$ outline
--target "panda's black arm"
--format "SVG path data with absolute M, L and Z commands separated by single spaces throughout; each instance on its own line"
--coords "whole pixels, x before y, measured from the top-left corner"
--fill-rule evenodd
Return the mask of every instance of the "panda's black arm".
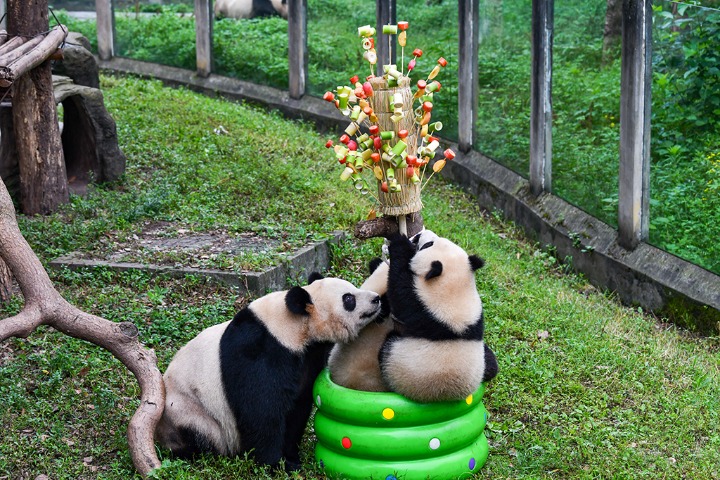
M 413 273 L 410 269 L 410 262 L 416 251 L 414 244 L 407 237 L 400 235 L 396 235 L 391 238 L 389 247 L 390 263 L 388 277 L 388 292 L 387 294 L 392 314 L 401 322 L 412 318 L 415 314 L 415 310 L 419 305 L 416 299 L 416 294 L 414 290 L 414 277 Z
M 499 373 L 499 368 L 496 357 L 493 351 L 490 349 L 486 343 L 484 343 L 484 348 L 485 370 L 482 381 L 485 382 L 492 380 Z

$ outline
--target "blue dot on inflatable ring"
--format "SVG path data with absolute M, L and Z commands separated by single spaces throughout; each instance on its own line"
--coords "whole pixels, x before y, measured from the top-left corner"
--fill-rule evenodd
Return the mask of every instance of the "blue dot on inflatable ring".
M 391 474 L 387 476 L 385 480 L 397 480 L 397 478 L 392 474 Z
M 476 466 L 476 463 L 475 458 L 471 458 L 469 461 L 468 465 L 470 470 L 474 470 Z

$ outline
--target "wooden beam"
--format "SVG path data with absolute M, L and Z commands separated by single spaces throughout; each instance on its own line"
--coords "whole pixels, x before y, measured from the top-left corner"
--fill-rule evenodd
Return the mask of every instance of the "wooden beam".
M 531 89 L 530 155 L 530 190 L 535 195 L 552 191 L 552 56 L 554 13 L 554 0 L 532 0 L 532 42 L 531 46 L 532 58 Z
M 6 40 L 0 47 L 0 55 L 4 55 L 8 52 L 13 50 L 21 45 L 25 42 L 25 38 L 18 36 L 10 38 L 6 36 Z
M 43 36 L 35 37 L 14 50 L 3 55 L 0 59 L 0 87 L 9 87 L 15 80 L 34 68 L 47 60 L 49 56 L 53 54 L 66 38 L 68 31 L 64 25 L 58 25 L 51 30 L 47 35 Z
M 396 35 L 387 35 L 382 33 L 383 25 L 397 23 L 396 16 L 396 0 L 376 0 L 376 28 L 375 45 L 377 56 L 376 70 L 380 72 L 378 75 L 382 75 L 383 65 L 396 62 Z M 388 54 L 392 48 L 392 55 Z
M 96 21 L 98 49 L 98 55 L 101 60 L 110 60 L 114 55 L 114 40 L 115 36 L 114 25 L 114 13 L 112 0 L 96 0 Z
M 652 0 L 623 0 L 621 88 L 620 113 L 620 156 L 619 179 L 618 232 L 618 244 L 627 249 L 633 249 L 641 242 L 647 240 L 649 228 L 650 121 L 651 111 L 651 50 Z
M 478 57 L 479 35 L 479 0 L 458 0 L 459 42 L 458 89 L 458 145 L 460 150 L 466 153 L 471 149 L 474 143 L 474 139 L 478 105 Z
M 307 42 L 307 0 L 288 0 L 288 38 L 289 72 L 289 92 L 290 98 L 297 99 L 302 98 L 306 91 L 308 65 Z
M 0 66 L 6 66 L 21 57 L 34 48 L 43 40 L 42 35 L 28 39 L 21 37 L 16 37 L 14 38 L 24 40 L 19 46 L 0 55 Z
M 196 69 L 197 75 L 204 77 L 208 77 L 212 71 L 213 57 L 213 22 L 214 18 L 212 0 L 195 0 L 196 42 Z

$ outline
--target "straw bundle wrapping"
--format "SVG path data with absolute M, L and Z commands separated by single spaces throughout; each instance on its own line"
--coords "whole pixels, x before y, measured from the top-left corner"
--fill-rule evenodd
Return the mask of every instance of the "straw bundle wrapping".
M 405 139 L 407 146 L 406 153 L 414 156 L 417 152 L 417 129 L 412 107 L 413 103 L 413 94 L 410 88 L 410 80 L 407 76 L 401 78 L 398 87 L 388 87 L 385 79 L 381 77 L 375 77 L 370 80 L 374 93 L 368 100 L 377 118 L 381 131 L 395 131 L 395 137 L 387 143 L 392 147 L 397 143 L 399 130 L 406 130 L 411 133 Z M 420 182 L 414 183 L 407 178 L 406 168 L 395 168 L 395 177 L 402 190 L 398 192 L 383 192 L 380 188 L 381 181 L 378 181 L 378 199 L 380 203 L 380 212 L 386 215 L 395 216 L 404 215 L 420 211 L 423 207 L 420 195 L 421 186 Z M 399 122 L 395 123 L 391 118 L 394 114 L 393 100 L 395 93 L 401 93 L 403 101 L 402 107 L 403 117 Z M 393 168 L 392 164 L 383 160 L 379 164 L 386 178 L 388 168 Z

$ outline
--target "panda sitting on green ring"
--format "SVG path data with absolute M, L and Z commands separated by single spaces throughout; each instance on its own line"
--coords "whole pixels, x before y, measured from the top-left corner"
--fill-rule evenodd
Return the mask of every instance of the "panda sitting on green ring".
M 379 293 L 384 308 L 382 317 L 364 328 L 354 342 L 334 345 L 328 363 L 331 378 L 334 383 L 355 390 L 396 392 L 411 400 L 423 403 L 464 399 L 478 389 L 481 383 L 492 380 L 499 372 L 495 355 L 484 341 L 484 324 L 482 303 L 476 287 L 474 272 L 483 266 L 483 260 L 475 255 L 468 255 L 461 247 L 429 230 L 424 230 L 410 239 L 401 235 L 392 236 L 389 245 L 390 265 L 377 258 L 370 263 L 371 275 L 360 288 Z

